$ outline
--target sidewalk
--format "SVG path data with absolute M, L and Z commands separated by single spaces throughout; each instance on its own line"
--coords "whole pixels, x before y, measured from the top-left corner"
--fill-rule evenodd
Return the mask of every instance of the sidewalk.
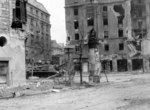
M 66 91 L 72 89 L 85 89 L 87 87 L 89 80 L 89 79 L 88 75 L 84 75 L 83 78 L 84 85 L 83 83 L 82 87 L 79 83 L 80 83 L 80 79 L 79 75 L 75 75 L 74 80 L 75 84 L 71 87 L 68 87 L 63 84 L 58 84 L 54 81 L 49 79 L 45 79 L 31 80 L 27 80 L 27 84 L 25 85 L 21 85 L 18 87 L 0 87 L 0 99 L 11 98 L 13 98 L 23 96 L 28 96 L 40 94 L 45 94 L 53 92 L 53 87 L 56 87 L 56 89 L 62 91 Z M 139 81 L 141 82 L 141 80 L 145 82 L 150 82 L 150 75 L 149 73 L 144 73 L 146 74 L 139 74 L 135 75 L 131 74 L 108 74 L 107 76 L 109 81 L 107 84 L 107 81 L 104 74 L 102 74 L 102 76 L 100 80 L 100 83 L 96 84 L 93 83 L 91 86 L 90 85 L 89 83 L 89 87 L 97 86 L 99 85 L 112 84 L 119 83 Z

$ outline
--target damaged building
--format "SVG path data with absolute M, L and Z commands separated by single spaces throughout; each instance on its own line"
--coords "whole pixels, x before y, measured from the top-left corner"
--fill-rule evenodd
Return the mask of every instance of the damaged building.
M 109 62 L 108 68 L 112 72 L 123 72 L 141 70 L 145 71 L 149 71 L 150 63 L 149 64 L 150 58 L 149 60 L 150 48 L 150 42 L 149 38 L 150 34 L 149 27 L 150 29 L 150 20 L 149 16 L 150 10 L 150 0 L 70 0 L 65 0 L 66 21 L 67 41 L 67 45 L 74 45 L 75 51 L 79 51 L 79 47 L 77 46 L 79 42 L 84 41 L 83 52 L 83 63 L 83 67 L 88 68 L 87 71 L 90 70 L 89 66 L 91 62 L 89 57 L 90 49 L 88 45 L 86 45 L 90 40 L 89 33 L 93 28 L 96 33 L 95 36 L 99 42 L 99 45 L 96 47 L 99 51 L 100 60 L 103 68 L 106 61 Z M 77 59 L 79 57 L 73 57 L 73 59 Z
M 25 74 L 26 76 L 25 67 L 25 40 L 27 36 L 26 27 L 25 29 L 26 21 L 26 0 L 0 0 L 0 26 L 1 24 L 0 31 L 0 84 L 2 84 L 10 86 L 17 86 L 17 85 L 26 83 L 26 79 Z

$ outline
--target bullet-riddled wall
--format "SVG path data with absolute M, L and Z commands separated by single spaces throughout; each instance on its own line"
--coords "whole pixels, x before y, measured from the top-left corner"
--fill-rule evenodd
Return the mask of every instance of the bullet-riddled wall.
M 13 18 L 13 10 L 15 7 L 15 0 L 0 0 L 0 26 L 1 24 L 0 29 L 0 71 L 1 69 L 0 76 L 0 84 L 2 84 L 4 83 L 10 86 L 15 86 L 26 83 L 25 70 L 25 48 L 24 41 L 26 36 L 26 32 L 25 31 L 15 30 L 11 28 L 11 26 Z

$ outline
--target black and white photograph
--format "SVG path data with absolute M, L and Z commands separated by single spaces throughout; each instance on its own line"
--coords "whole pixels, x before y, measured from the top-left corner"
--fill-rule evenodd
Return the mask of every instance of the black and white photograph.
M 0 0 L 0 110 L 150 110 L 150 0 Z

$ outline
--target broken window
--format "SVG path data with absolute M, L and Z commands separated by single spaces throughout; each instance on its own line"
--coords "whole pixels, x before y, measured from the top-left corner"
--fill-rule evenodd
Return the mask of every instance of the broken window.
M 79 34 L 77 32 L 75 35 L 75 40 L 79 40 Z
M 123 20 L 125 16 L 125 11 L 122 5 L 121 4 L 119 5 L 114 5 L 115 16 L 116 14 L 118 18 L 118 24 L 123 24 Z
M 125 44 L 121 43 L 119 45 L 119 50 L 124 50 L 124 45 Z
M 88 26 L 94 26 L 94 19 L 93 18 L 89 18 L 87 21 Z
M 123 25 L 123 21 L 122 16 L 119 16 L 118 19 L 118 23 L 119 25 Z
M 92 6 L 88 6 L 86 10 L 87 14 L 87 22 L 88 26 L 94 26 L 94 7 Z
M 74 11 L 74 15 L 77 16 L 78 14 L 78 8 L 75 8 Z
M 76 20 L 74 20 L 74 28 L 77 29 L 79 28 L 79 22 Z
M 13 21 L 11 27 L 14 28 L 22 28 L 22 24 L 25 24 L 27 21 L 26 6 L 27 1 L 25 0 L 16 0 L 15 9 L 13 9 Z
M 107 12 L 107 6 L 103 6 L 103 11 L 106 12 Z
M 105 51 L 109 51 L 109 45 L 107 44 L 105 44 Z
M 108 38 L 109 37 L 108 32 L 109 31 L 104 31 L 104 38 Z
M 96 37 L 96 32 L 93 27 L 89 32 L 89 37 L 91 38 Z
M 122 30 L 118 30 L 118 35 L 119 37 L 123 37 L 123 30 L 121 29 Z
M 104 17 L 103 20 L 103 25 L 108 25 L 108 18 Z

